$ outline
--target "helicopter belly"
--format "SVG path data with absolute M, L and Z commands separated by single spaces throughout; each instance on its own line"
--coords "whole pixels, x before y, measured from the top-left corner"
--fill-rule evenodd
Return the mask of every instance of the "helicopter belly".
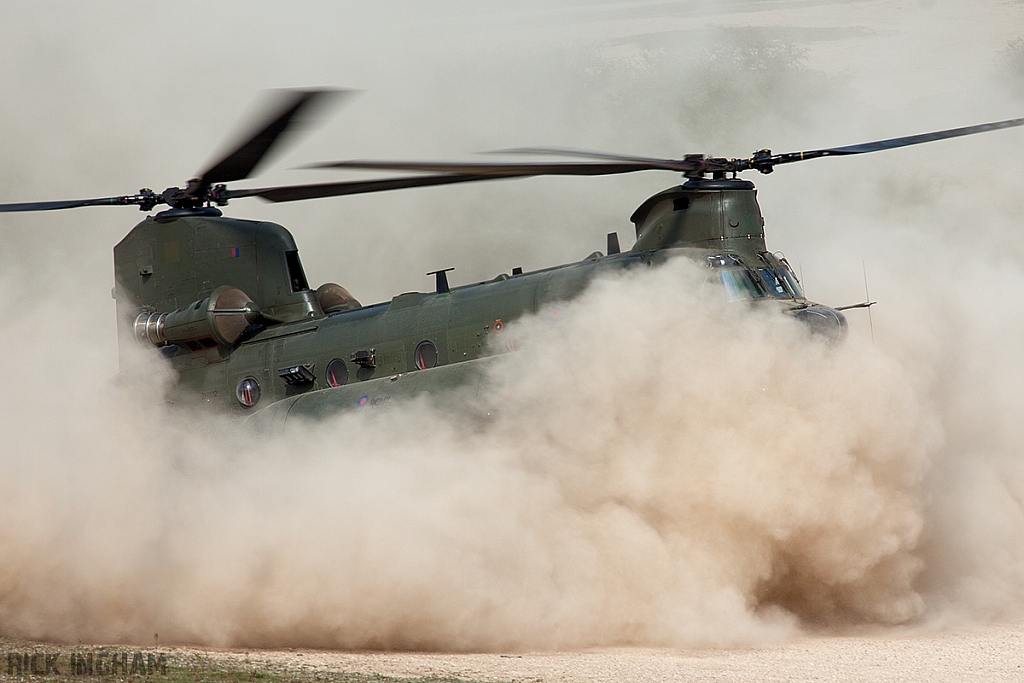
M 284 428 L 287 424 L 300 420 L 319 420 L 346 412 L 381 413 L 401 403 L 420 401 L 429 409 L 440 409 L 449 414 L 463 414 L 472 419 L 485 419 L 488 414 L 487 408 L 480 407 L 488 402 L 480 400 L 486 390 L 486 368 L 501 358 L 492 356 L 362 382 L 305 393 L 275 402 L 249 417 L 248 421 L 258 429 L 275 431 Z

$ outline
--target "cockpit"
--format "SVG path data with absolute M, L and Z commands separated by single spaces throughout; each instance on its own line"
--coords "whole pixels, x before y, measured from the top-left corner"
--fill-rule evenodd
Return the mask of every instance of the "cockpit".
M 788 261 L 769 253 L 764 252 L 758 255 L 759 261 L 756 269 L 750 267 L 738 255 L 726 253 L 706 257 L 706 266 L 715 271 L 707 280 L 721 286 L 728 302 L 765 298 L 786 299 L 805 299 L 802 288 Z
M 752 270 L 748 268 L 740 257 L 734 254 L 724 253 L 706 257 L 705 265 L 715 272 L 705 280 L 705 285 L 711 284 L 715 290 L 719 285 L 727 301 L 731 302 L 736 301 L 762 298 L 768 295 L 764 286 Z

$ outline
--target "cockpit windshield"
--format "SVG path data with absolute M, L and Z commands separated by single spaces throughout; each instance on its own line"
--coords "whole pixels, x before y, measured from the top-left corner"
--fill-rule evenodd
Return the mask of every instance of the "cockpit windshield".
M 753 274 L 750 270 L 743 268 L 720 269 L 718 274 L 725 291 L 727 301 L 731 302 L 740 300 L 761 298 L 766 295 Z
M 775 298 L 787 298 L 804 299 L 804 293 L 800 284 L 787 260 L 783 257 L 778 256 L 762 251 L 759 256 L 762 265 L 757 271 L 760 278 L 768 292 Z
M 730 302 L 743 300 L 758 299 L 766 297 L 771 289 L 763 283 L 756 272 L 746 267 L 743 261 L 738 255 L 729 253 L 714 254 L 707 257 L 705 262 L 708 268 L 714 269 L 715 273 L 706 279 L 705 283 L 713 283 L 716 289 L 719 284 L 724 292 L 726 300 Z

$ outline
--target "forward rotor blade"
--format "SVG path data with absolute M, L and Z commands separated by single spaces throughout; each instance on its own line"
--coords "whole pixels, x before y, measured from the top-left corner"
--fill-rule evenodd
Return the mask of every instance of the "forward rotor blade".
M 251 189 L 229 190 L 221 196 L 230 199 L 255 196 L 271 202 L 283 202 L 402 189 L 516 177 L 525 177 L 531 174 L 483 176 L 478 174 L 470 175 L 445 174 L 362 181 L 345 181 L 341 182 Z
M 76 208 L 89 206 L 128 205 L 136 205 L 141 204 L 138 194 L 131 196 L 125 196 L 79 200 L 53 201 L 20 203 L 0 204 L 0 212 L 23 212 L 44 211 Z
M 382 162 L 354 160 L 341 162 L 330 162 L 304 167 L 309 168 L 327 168 L 429 172 L 466 175 L 504 176 L 545 175 L 577 175 L 584 176 L 628 173 L 645 170 L 666 170 L 682 172 L 700 169 L 699 164 L 691 161 L 667 161 L 657 160 L 637 162 L 633 161 L 619 161 L 604 163 L 582 163 L 566 162 L 548 163 L 538 162 L 522 163 L 500 162 L 418 162 L 388 161 Z
M 312 113 L 333 100 L 352 91 L 315 89 L 311 90 L 283 90 L 283 100 L 274 110 L 268 121 L 264 123 L 233 151 L 225 156 L 202 173 L 200 180 L 202 187 L 244 179 L 250 176 L 256 167 L 281 140 L 285 134 L 308 126 L 313 120 Z
M 591 151 L 557 147 L 543 148 L 526 147 L 524 148 L 514 148 L 485 152 L 485 154 L 512 154 L 535 155 L 572 156 L 577 157 L 649 164 L 680 164 L 681 160 L 662 159 Z
M 1013 119 L 916 135 L 901 137 L 846 146 L 775 155 L 770 158 L 769 164 L 774 165 L 829 156 L 840 156 L 866 153 L 891 149 L 935 141 L 1024 125 L 1024 118 Z M 756 162 L 753 167 L 757 167 Z

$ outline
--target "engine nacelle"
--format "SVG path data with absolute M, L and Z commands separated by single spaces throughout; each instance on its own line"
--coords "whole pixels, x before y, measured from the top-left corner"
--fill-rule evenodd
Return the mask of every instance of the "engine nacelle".
M 326 283 L 318 288 L 315 293 L 315 297 L 323 312 L 328 314 L 340 311 L 349 310 L 361 307 L 361 305 L 345 288 L 335 283 Z
M 139 342 L 156 346 L 181 345 L 194 351 L 218 346 L 233 347 L 247 328 L 262 316 L 258 307 L 241 289 L 225 285 L 214 290 L 210 296 L 186 307 L 169 313 L 145 312 L 137 317 L 134 324 L 134 333 Z

